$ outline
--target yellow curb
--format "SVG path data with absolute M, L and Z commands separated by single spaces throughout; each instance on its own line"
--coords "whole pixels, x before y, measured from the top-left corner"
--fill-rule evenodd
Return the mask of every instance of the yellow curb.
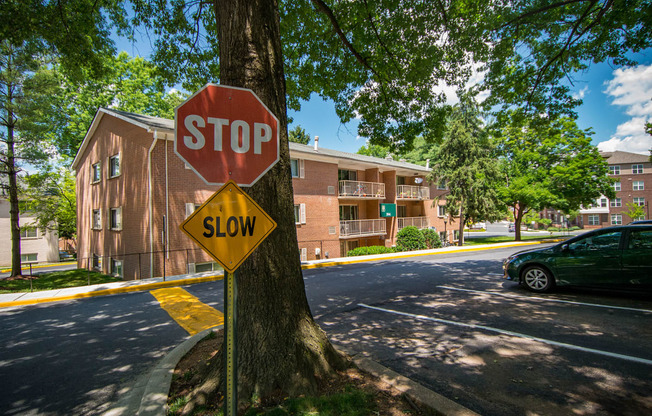
M 173 287 L 205 282 L 223 280 L 223 275 L 210 276 L 195 278 L 190 278 L 163 282 L 149 283 L 127 287 L 111 289 L 105 289 L 92 292 L 79 293 L 74 295 L 65 296 L 13 301 L 7 302 L 0 302 L 0 308 L 7 307 L 20 306 L 77 299 L 117 294 L 151 290 L 160 288 Z
M 59 263 L 50 263 L 44 264 L 32 265 L 32 269 L 61 266 L 70 265 L 76 264 L 76 262 L 61 262 Z M 4 273 L 11 272 L 13 268 L 9 267 L 10 268 L 0 269 L 0 273 Z M 22 265 L 20 270 L 27 270 L 30 268 L 28 264 L 28 266 Z
M 192 336 L 207 329 L 224 324 L 224 317 L 223 313 L 210 306 L 203 303 L 196 297 L 185 290 L 178 287 L 153 290 L 150 292 L 157 300 L 162 308 L 184 329 Z
M 310 269 L 359 263 L 363 262 L 378 261 L 392 259 L 398 259 L 402 258 L 423 256 L 430 255 L 436 255 L 454 253 L 478 251 L 485 250 L 503 248 L 523 246 L 549 243 L 553 242 L 564 241 L 560 239 L 560 240 L 535 241 L 531 242 L 505 243 L 497 243 L 503 245 L 489 247 L 481 245 L 476 247 L 472 246 L 451 250 L 432 252 L 409 252 L 393 255 L 387 255 L 386 257 L 378 258 L 361 258 L 353 260 L 349 260 L 328 262 L 306 265 L 302 265 L 302 269 Z

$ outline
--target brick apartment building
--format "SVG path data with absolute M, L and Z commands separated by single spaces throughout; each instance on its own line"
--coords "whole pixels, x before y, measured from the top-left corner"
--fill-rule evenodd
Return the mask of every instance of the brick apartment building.
M 601 153 L 609 165 L 609 175 L 617 181 L 613 185 L 616 192 L 616 197 L 610 200 L 603 196 L 597 199 L 595 203 L 589 207 L 580 210 L 580 215 L 577 221 L 581 227 L 586 229 L 599 228 L 614 225 L 626 224 L 633 220 L 623 212 L 628 211 L 627 203 L 632 203 L 643 207 L 644 215 L 640 219 L 650 219 L 650 201 L 652 201 L 652 164 L 649 160 L 649 156 L 640 154 L 618 151 Z
M 173 148 L 174 121 L 165 119 L 106 109 L 99 109 L 72 165 L 77 177 L 78 223 L 78 267 L 89 267 L 129 279 L 212 270 L 216 265 L 177 226 L 196 208 L 219 188 L 207 185 L 175 155 Z M 298 242 L 302 260 L 341 257 L 352 248 L 369 245 L 394 246 L 397 231 L 409 224 L 423 228 L 434 227 L 443 237 L 454 234 L 451 229 L 446 231 L 444 202 L 434 203 L 435 198 L 447 191 L 425 183 L 428 168 L 408 163 L 364 156 L 290 142 L 290 148 Z M 396 210 L 396 217 L 385 217 L 382 213 Z

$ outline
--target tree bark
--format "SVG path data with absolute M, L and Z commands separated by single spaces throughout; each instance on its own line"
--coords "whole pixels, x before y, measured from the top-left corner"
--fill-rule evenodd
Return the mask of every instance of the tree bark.
M 515 241 L 521 241 L 521 225 L 524 214 L 524 211 L 521 206 L 517 204 L 517 205 L 514 210 L 515 214 L 515 224 L 514 222 L 515 230 Z
M 463 233 L 466 220 L 464 217 L 464 212 L 463 207 L 464 199 L 460 197 L 459 219 L 458 231 L 459 233 L 458 242 L 458 246 L 462 247 L 464 244 L 464 233 Z
M 254 396 L 264 400 L 271 397 L 281 397 L 314 391 L 318 379 L 330 377 L 335 369 L 343 368 L 345 361 L 333 348 L 325 334 L 313 320 L 305 293 L 294 219 L 294 208 L 287 129 L 286 94 L 277 2 L 266 0 L 214 0 L 220 50 L 220 84 L 252 89 L 280 121 L 280 161 L 252 187 L 244 190 L 277 222 L 277 228 L 252 254 L 237 271 L 238 286 L 237 323 L 239 401 L 250 402 Z M 223 360 L 215 360 L 212 379 L 195 392 L 194 402 L 200 404 L 212 398 L 221 387 L 217 378 Z
M 19 215 L 20 217 L 19 207 L 17 177 L 17 172 L 15 162 L 15 147 L 13 121 L 13 117 L 10 113 L 8 116 L 9 125 L 7 128 L 7 165 L 9 188 L 10 220 L 12 251 L 12 268 L 11 275 L 12 277 L 21 275 L 21 245 Z M 7 98 L 10 103 L 13 98 L 10 93 Z

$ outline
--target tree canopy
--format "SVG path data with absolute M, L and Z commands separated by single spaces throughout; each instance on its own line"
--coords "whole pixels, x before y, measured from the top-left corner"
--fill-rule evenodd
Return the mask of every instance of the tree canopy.
M 301 126 L 297 125 L 294 129 L 289 131 L 288 138 L 289 141 L 308 145 L 307 144 L 310 142 L 311 138 L 310 134 L 305 131 Z

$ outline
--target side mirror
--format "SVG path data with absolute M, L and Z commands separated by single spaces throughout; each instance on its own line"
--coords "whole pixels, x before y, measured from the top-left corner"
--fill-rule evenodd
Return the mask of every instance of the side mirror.
M 570 252 L 570 249 L 568 244 L 563 244 L 561 247 L 561 252 L 564 253 Z

